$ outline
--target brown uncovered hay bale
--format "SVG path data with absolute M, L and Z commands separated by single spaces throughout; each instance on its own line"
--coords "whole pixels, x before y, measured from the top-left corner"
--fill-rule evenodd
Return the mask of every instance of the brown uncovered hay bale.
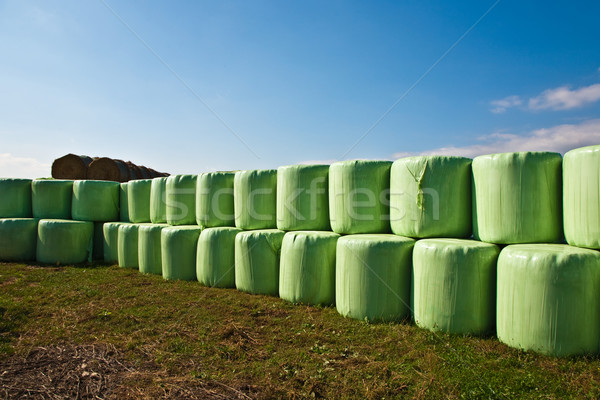
M 104 180 L 120 182 L 126 182 L 131 179 L 130 169 L 126 163 L 120 160 L 103 157 L 95 160 L 89 165 L 87 178 L 93 180 Z
M 88 166 L 92 163 L 93 159 L 90 157 L 83 155 L 68 154 L 53 161 L 51 171 L 52 177 L 56 179 L 69 179 L 74 180 L 87 178 L 87 174 Z

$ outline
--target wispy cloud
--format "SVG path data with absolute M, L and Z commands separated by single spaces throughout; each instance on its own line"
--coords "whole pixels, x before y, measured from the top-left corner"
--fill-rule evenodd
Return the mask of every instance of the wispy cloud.
M 582 107 L 586 105 L 600 100 L 600 83 L 573 89 L 566 85 L 546 90 L 537 96 L 529 98 L 525 108 L 529 110 L 567 110 Z M 490 111 L 496 114 L 504 113 L 507 109 L 517 107 L 523 105 L 523 101 L 519 95 L 512 95 L 501 99 L 490 101 L 491 106 Z
M 530 151 L 550 151 L 564 153 L 572 149 L 585 146 L 600 144 L 600 119 L 595 119 L 576 124 L 568 124 L 560 125 L 549 128 L 535 130 L 526 135 L 506 134 L 495 133 L 478 138 L 479 143 L 464 147 L 452 146 L 443 147 L 418 153 L 397 153 L 393 154 L 393 159 L 417 155 L 452 155 L 463 156 L 472 158 L 480 155 L 507 152 Z
M 592 85 L 572 90 L 567 86 L 563 86 L 553 89 L 546 90 L 538 96 L 530 99 L 529 98 L 528 107 L 533 110 L 542 110 L 546 109 L 557 110 L 566 110 L 581 107 L 587 104 L 600 100 L 600 84 L 594 84 Z
M 497 114 L 503 113 L 509 108 L 519 106 L 523 103 L 520 97 L 516 95 L 512 95 L 498 100 L 491 101 L 492 108 L 490 111 Z
M 8 153 L 0 153 L 0 177 L 21 178 L 31 178 L 50 177 L 51 173 L 51 164 L 46 164 L 36 159 L 27 157 L 18 157 Z

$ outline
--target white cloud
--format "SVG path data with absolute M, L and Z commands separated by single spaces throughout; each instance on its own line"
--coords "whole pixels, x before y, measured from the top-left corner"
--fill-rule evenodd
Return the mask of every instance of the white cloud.
M 507 152 L 532 151 L 550 151 L 564 153 L 572 149 L 586 146 L 600 144 L 600 119 L 593 119 L 577 124 L 566 124 L 544 129 L 535 130 L 526 135 L 506 134 L 495 133 L 478 138 L 479 143 L 464 147 L 450 146 L 435 149 L 419 153 L 397 153 L 393 154 L 393 159 L 417 155 L 452 155 L 463 156 L 472 158 L 480 155 Z
M 30 178 L 51 177 L 51 166 L 33 158 L 13 156 L 11 153 L 0 153 L 0 177 L 17 178 Z
M 600 100 L 600 84 L 594 84 L 592 85 L 572 90 L 567 86 L 563 86 L 553 89 L 549 89 L 543 92 L 539 96 L 529 99 L 528 105 L 531 110 L 542 110 L 546 109 L 557 110 L 566 110 L 581 107 L 587 104 Z
M 494 107 L 490 111 L 497 114 L 505 112 L 508 108 L 519 106 L 523 103 L 520 97 L 516 95 L 512 95 L 498 100 L 491 101 L 490 104 Z

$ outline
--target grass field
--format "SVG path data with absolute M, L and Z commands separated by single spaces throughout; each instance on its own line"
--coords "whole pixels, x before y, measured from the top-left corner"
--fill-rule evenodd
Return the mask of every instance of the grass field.
M 191 282 L 167 282 L 157 276 L 148 276 L 114 266 L 48 267 L 0 263 L 0 395 L 6 398 L 161 398 L 362 398 L 531 398 L 600 397 L 600 359 L 583 357 L 556 359 L 511 349 L 492 338 L 477 338 L 434 334 L 418 328 L 409 322 L 398 324 L 374 324 L 342 318 L 334 309 L 294 305 L 277 298 L 245 294 L 232 289 L 207 288 Z

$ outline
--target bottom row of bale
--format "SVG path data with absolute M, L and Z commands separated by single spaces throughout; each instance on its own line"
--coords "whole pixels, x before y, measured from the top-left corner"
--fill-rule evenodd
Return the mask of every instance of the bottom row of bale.
M 295 303 L 335 305 L 341 315 L 372 321 L 399 321 L 412 316 L 418 326 L 434 331 L 476 335 L 495 333 L 501 341 L 511 346 L 557 356 L 600 353 L 600 252 L 557 244 L 510 245 L 502 249 L 493 244 L 461 239 L 430 239 L 418 240 L 387 234 L 361 234 L 342 236 L 332 232 L 263 230 L 245 231 L 231 227 L 208 228 L 115 222 L 101 223 L 62 220 L 0 219 L 0 260 L 68 264 L 87 261 L 91 255 L 127 268 L 136 268 L 143 273 L 158 274 L 169 280 L 197 280 L 206 286 L 235 288 L 246 292 L 277 296 Z

